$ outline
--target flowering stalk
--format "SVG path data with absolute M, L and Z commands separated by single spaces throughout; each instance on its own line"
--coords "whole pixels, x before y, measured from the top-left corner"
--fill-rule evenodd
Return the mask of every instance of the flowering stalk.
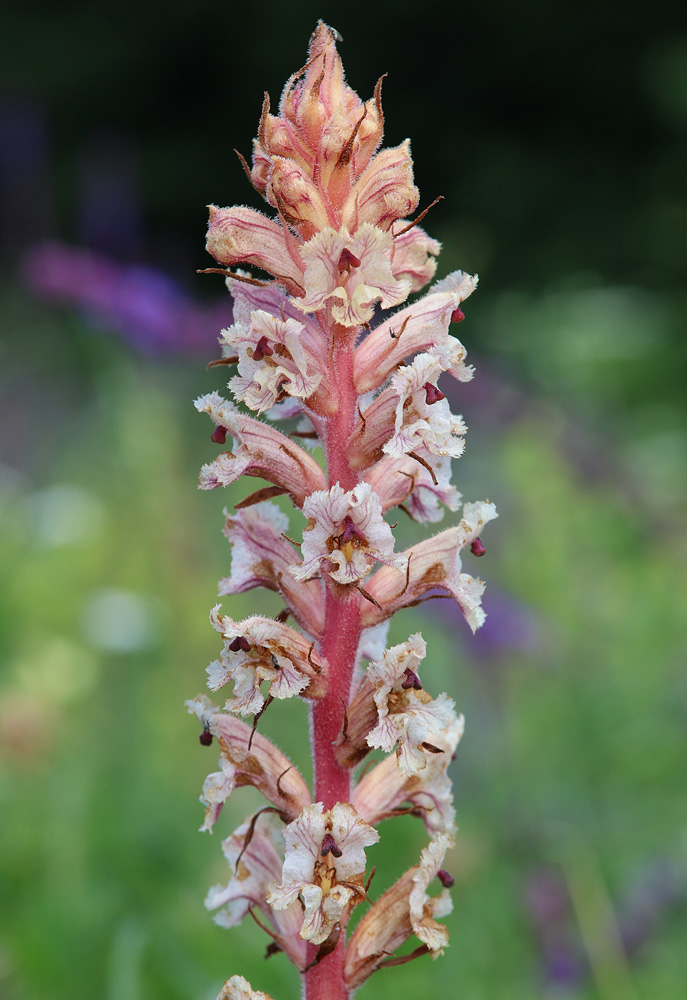
M 454 598 L 473 631 L 483 623 L 482 582 L 462 571 L 461 550 L 483 555 L 482 528 L 497 513 L 489 502 L 465 504 L 459 523 L 398 553 L 386 514 L 397 506 L 419 523 L 436 522 L 461 504 L 451 480 L 450 460 L 462 454 L 466 428 L 436 384 L 444 372 L 463 382 L 473 377 L 462 344 L 449 332 L 478 279 L 456 271 L 408 306 L 403 303 L 432 280 L 440 245 L 409 218 L 419 207 L 408 143 L 379 152 L 383 129 L 380 82 L 366 104 L 346 85 L 333 31 L 321 22 L 312 37 L 307 64 L 288 81 L 276 116 L 266 95 L 250 166 L 242 159 L 248 179 L 272 209 L 269 216 L 245 207 L 211 208 L 207 247 L 221 266 L 234 301 L 234 325 L 221 333 L 222 364 L 237 367 L 228 384 L 235 404 L 212 391 L 194 404 L 214 421 L 213 442 L 233 445 L 201 469 L 200 487 L 208 490 L 253 475 L 271 484 L 257 489 L 226 514 L 225 532 L 232 546 L 231 574 L 220 582 L 220 595 L 233 595 L 261 585 L 281 594 L 285 608 L 274 620 L 257 615 L 238 622 L 214 608 L 210 620 L 223 639 L 223 650 L 207 671 L 212 692 L 233 683 L 233 692 L 221 709 L 203 695 L 186 703 L 202 724 L 201 744 L 219 743 L 221 768 L 206 778 L 201 798 L 207 812 L 202 829 L 211 831 L 227 798 L 238 785 L 254 785 L 270 802 L 222 843 L 232 878 L 210 890 L 206 902 L 220 925 L 231 927 L 249 913 L 272 939 L 267 954 L 282 950 L 303 975 L 307 1000 L 344 1000 L 378 968 L 441 952 L 449 934 L 437 918 L 449 912 L 451 878 L 441 865 L 456 832 L 448 766 L 463 731 L 463 722 L 448 695 L 430 696 L 419 677 L 427 646 L 419 633 L 385 650 L 389 619 L 398 610 L 440 593 Z M 346 941 L 352 908 L 369 901 L 365 851 L 379 840 L 378 825 L 385 819 L 410 812 L 424 821 L 430 840 L 416 864 L 370 906 Z M 314 788 L 312 794 L 295 766 L 255 728 L 267 705 L 295 696 L 310 702 Z M 305 522 L 300 543 L 291 540 L 289 519 L 271 499 L 287 497 Z M 264 998 L 238 975 L 222 988 L 221 1000 Z M 374 747 L 389 755 L 354 781 L 355 768 Z M 294 438 L 323 447 L 326 470 Z M 234 404 L 274 421 L 298 421 L 286 434 Z M 376 308 L 397 309 L 372 328 Z M 396 952 L 413 935 L 419 940 L 408 955 Z M 239 264 L 267 272 L 269 279 L 255 278 Z M 441 884 L 437 895 L 427 893 L 435 879 Z

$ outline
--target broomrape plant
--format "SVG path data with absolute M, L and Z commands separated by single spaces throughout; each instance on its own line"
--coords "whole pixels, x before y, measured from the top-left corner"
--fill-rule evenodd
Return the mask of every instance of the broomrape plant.
M 222 364 L 237 368 L 227 385 L 236 403 L 275 422 L 297 417 L 297 430 L 288 435 L 212 391 L 194 402 L 214 423 L 213 442 L 233 445 L 201 469 L 200 488 L 209 490 L 251 475 L 269 482 L 227 512 L 224 532 L 232 545 L 231 574 L 219 584 L 222 597 L 262 586 L 279 593 L 285 608 L 274 620 L 257 614 L 239 622 L 213 608 L 210 618 L 224 645 L 207 672 L 210 691 L 232 687 L 222 708 L 203 695 L 186 703 L 202 724 L 201 743 L 220 745 L 219 770 L 207 776 L 200 799 L 207 811 L 202 829 L 211 831 L 227 798 L 237 786 L 253 785 L 269 802 L 221 844 L 231 872 L 227 885 L 212 887 L 205 902 L 218 924 L 231 928 L 249 913 L 272 939 L 267 952 L 282 951 L 303 975 L 306 1000 L 343 1000 L 376 970 L 427 953 L 440 955 L 449 935 L 438 919 L 450 912 L 452 878 L 441 866 L 456 833 L 448 766 L 463 732 L 463 719 L 446 693 L 433 698 L 420 679 L 427 647 L 420 633 L 385 649 L 389 619 L 397 611 L 438 593 L 453 597 L 473 631 L 483 623 L 483 582 L 462 571 L 461 552 L 483 555 L 482 529 L 497 513 L 490 502 L 466 503 L 459 523 L 398 553 L 386 513 L 399 506 L 416 521 L 433 523 L 460 506 L 460 495 L 450 481 L 452 459 L 462 454 L 466 429 L 436 384 L 443 372 L 462 382 L 473 378 L 464 347 L 450 331 L 478 280 L 458 270 L 408 306 L 403 303 L 432 280 L 440 247 L 411 217 L 419 206 L 408 142 L 378 152 L 383 132 L 380 80 L 366 104 L 346 84 L 333 30 L 320 22 L 311 40 L 307 64 L 288 80 L 276 115 L 266 94 L 250 166 L 241 159 L 249 181 L 271 207 L 269 216 L 247 207 L 211 208 L 206 247 L 220 265 L 234 303 L 234 325 L 221 333 Z M 367 849 L 378 842 L 380 821 L 409 811 L 423 819 L 430 841 L 415 864 L 370 906 L 347 941 L 346 928 L 352 909 L 368 901 Z M 298 770 L 255 726 L 269 703 L 296 697 L 308 699 L 315 788 L 311 791 Z M 236 974 L 225 983 L 218 1000 L 268 1000 Z M 291 500 L 302 528 L 302 541 L 291 541 L 289 519 L 271 499 L 281 494 Z M 353 771 L 373 747 L 389 755 L 356 780 Z M 325 469 L 294 438 L 322 445 Z M 395 952 L 413 935 L 420 942 L 408 955 Z M 273 280 L 256 279 L 236 265 L 258 268 Z M 394 312 L 373 326 L 377 306 Z

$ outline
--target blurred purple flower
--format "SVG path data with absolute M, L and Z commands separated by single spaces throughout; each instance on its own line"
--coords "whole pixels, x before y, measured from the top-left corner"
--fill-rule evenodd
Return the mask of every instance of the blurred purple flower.
M 82 310 L 91 324 L 100 329 L 112 330 L 144 354 L 155 355 L 174 352 L 212 354 L 220 330 L 233 322 L 230 298 L 208 307 L 194 303 L 169 276 L 154 268 L 145 266 L 124 266 L 108 258 L 82 249 L 51 242 L 35 246 L 22 259 L 21 268 L 24 280 L 31 291 L 48 301 L 76 306 Z
M 468 650 L 477 660 L 492 660 L 510 651 L 525 652 L 536 649 L 540 642 L 540 627 L 534 611 L 524 603 L 490 585 L 482 603 L 487 615 L 486 623 L 474 634 L 465 632 L 462 627 L 463 618 L 459 608 L 453 602 L 438 600 L 428 605 L 433 615 L 458 635 L 464 634 L 469 638 Z

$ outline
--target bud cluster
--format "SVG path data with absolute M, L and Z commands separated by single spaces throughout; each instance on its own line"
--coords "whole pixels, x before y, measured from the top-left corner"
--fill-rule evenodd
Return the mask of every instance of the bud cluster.
M 305 997 L 343 1000 L 376 970 L 428 953 L 440 955 L 449 935 L 439 918 L 450 912 L 452 877 L 441 867 L 456 832 L 448 767 L 464 727 L 448 695 L 432 696 L 420 679 L 427 646 L 419 632 L 386 649 L 389 619 L 399 610 L 440 594 L 454 599 L 473 631 L 483 623 L 482 582 L 462 570 L 461 552 L 483 555 L 482 527 L 497 514 L 490 502 L 466 503 L 459 523 L 398 553 L 387 513 L 397 506 L 418 523 L 433 523 L 460 507 L 461 497 L 451 482 L 451 459 L 462 455 L 466 428 L 461 417 L 453 415 L 437 381 L 444 372 L 463 382 L 474 375 L 463 346 L 450 331 L 478 280 L 461 272 L 450 274 L 409 306 L 403 303 L 432 280 L 440 247 L 410 216 L 419 206 L 408 142 L 379 152 L 383 131 L 381 79 L 365 104 L 345 82 L 334 31 L 320 22 L 312 38 L 307 64 L 287 82 L 276 116 L 265 99 L 247 178 L 271 208 L 268 215 L 246 207 L 211 208 L 206 248 L 222 266 L 234 304 L 234 324 L 221 333 L 222 365 L 236 366 L 228 385 L 235 403 L 212 391 L 194 404 L 213 421 L 212 442 L 227 448 L 201 469 L 200 488 L 212 489 L 251 475 L 267 482 L 227 512 L 224 531 L 232 546 L 231 574 L 220 582 L 220 596 L 265 587 L 280 594 L 285 608 L 274 620 L 257 614 L 238 622 L 213 607 L 211 621 L 224 646 L 207 671 L 210 691 L 231 688 L 221 708 L 202 695 L 186 703 L 202 724 L 201 744 L 220 746 L 219 768 L 203 783 L 204 829 L 211 831 L 228 796 L 242 784 L 257 787 L 269 804 L 247 819 L 222 845 L 231 873 L 227 885 L 212 887 L 205 902 L 219 924 L 231 928 L 249 913 L 271 938 L 267 954 L 282 951 L 305 977 Z M 353 908 L 370 902 L 366 850 L 378 842 L 380 821 L 409 812 L 421 819 L 430 838 L 417 863 L 369 906 L 347 941 L 346 927 Z M 261 715 L 274 700 L 305 698 L 310 706 L 315 785 L 311 791 L 295 765 L 256 728 Z M 225 983 L 220 1000 L 265 998 L 238 975 Z M 374 747 L 388 755 L 355 779 L 355 769 Z M 281 494 L 294 505 L 301 538 L 281 508 L 271 501 Z M 371 328 L 376 310 L 403 306 Z M 297 421 L 287 434 L 259 417 L 274 421 Z M 412 936 L 419 940 L 409 955 L 396 952 Z M 319 444 L 325 456 L 324 469 L 311 450 Z M 268 273 L 264 280 L 237 266 Z

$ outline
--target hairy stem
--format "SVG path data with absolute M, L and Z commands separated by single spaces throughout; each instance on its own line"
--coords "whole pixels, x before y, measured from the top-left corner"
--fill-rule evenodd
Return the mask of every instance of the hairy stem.
M 332 746 L 343 728 L 345 709 L 349 702 L 351 681 L 361 632 L 358 593 L 354 588 L 334 585 L 327 588 L 324 632 L 320 651 L 329 664 L 329 687 L 325 697 L 312 704 L 311 717 L 312 755 L 315 775 L 314 800 L 323 802 L 325 809 L 329 809 L 337 802 L 349 802 L 351 797 L 350 771 L 339 766 Z M 347 491 L 357 484 L 357 474 L 350 469 L 347 458 L 347 443 L 355 421 L 357 398 L 352 376 L 353 344 L 349 335 L 334 341 L 330 384 L 337 387 L 338 407 L 327 423 L 326 451 L 329 486 L 337 482 Z M 336 949 L 310 970 L 305 977 L 305 1000 L 347 1000 L 349 993 L 343 979 L 344 945 L 343 931 Z

